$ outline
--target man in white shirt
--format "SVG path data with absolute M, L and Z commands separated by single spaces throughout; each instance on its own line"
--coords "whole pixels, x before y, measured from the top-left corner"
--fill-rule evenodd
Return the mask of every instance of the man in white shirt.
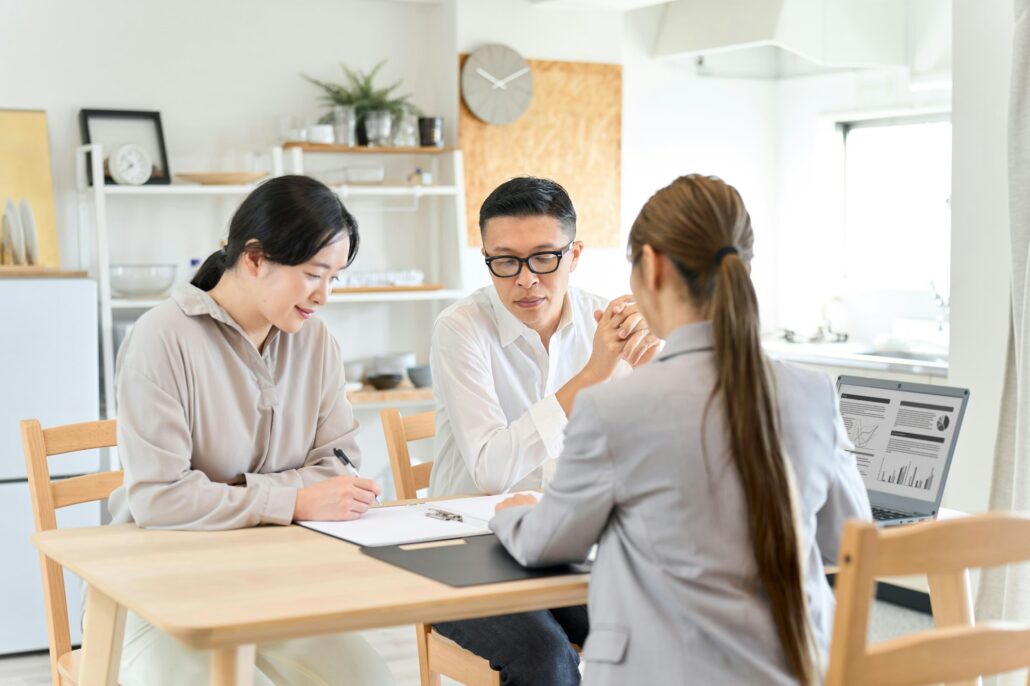
M 542 487 L 553 473 L 563 442 L 563 433 L 577 394 L 586 387 L 609 380 L 619 369 L 647 363 L 660 347 L 628 295 L 611 301 L 568 286 L 584 247 L 576 238 L 576 214 L 568 194 L 557 182 L 524 176 L 502 184 L 484 201 L 479 218 L 485 261 L 494 282 L 444 310 L 434 326 L 431 355 L 436 401 L 436 456 L 429 488 L 431 496 L 479 493 L 491 494 Z M 569 643 L 583 644 L 588 628 L 585 606 L 439 624 L 435 630 L 489 660 L 505 685 L 579 684 L 578 656 Z

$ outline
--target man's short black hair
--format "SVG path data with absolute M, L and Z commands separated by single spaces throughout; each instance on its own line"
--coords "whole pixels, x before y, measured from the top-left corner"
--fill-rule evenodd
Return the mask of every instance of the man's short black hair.
M 520 217 L 544 215 L 557 219 L 570 239 L 574 241 L 576 234 L 576 213 L 567 191 L 559 184 L 552 180 L 533 177 L 517 177 L 505 182 L 492 191 L 482 205 L 479 216 L 479 227 L 483 236 L 488 220 L 497 217 Z

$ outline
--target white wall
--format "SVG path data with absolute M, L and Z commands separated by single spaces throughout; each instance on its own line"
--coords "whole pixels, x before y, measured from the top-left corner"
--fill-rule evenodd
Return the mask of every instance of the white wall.
M 953 151 L 951 349 L 949 382 L 972 389 L 971 396 L 944 504 L 976 512 L 987 508 L 1003 383 L 1010 312 L 1010 246 L 1008 237 L 1007 116 L 1013 13 L 1012 0 L 954 0 Z

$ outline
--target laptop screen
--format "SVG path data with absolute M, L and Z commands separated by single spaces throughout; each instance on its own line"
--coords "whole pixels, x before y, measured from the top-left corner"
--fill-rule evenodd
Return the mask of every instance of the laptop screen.
M 919 385 L 920 391 L 910 390 L 915 384 L 891 384 L 894 388 L 866 385 L 853 378 L 842 377 L 839 386 L 840 409 L 860 472 L 868 490 L 935 504 L 939 501 L 966 397 L 921 391 L 935 387 Z M 941 387 L 942 392 L 953 390 Z

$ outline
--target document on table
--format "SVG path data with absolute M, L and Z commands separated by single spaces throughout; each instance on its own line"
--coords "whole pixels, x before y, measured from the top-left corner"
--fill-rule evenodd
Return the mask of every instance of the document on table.
M 350 521 L 302 521 L 297 524 L 309 529 L 362 546 L 373 547 L 416 543 L 489 534 L 488 521 L 493 517 L 495 505 L 514 494 L 501 495 L 445 500 L 423 503 L 372 508 L 358 519 Z M 536 493 L 525 493 L 537 497 Z

